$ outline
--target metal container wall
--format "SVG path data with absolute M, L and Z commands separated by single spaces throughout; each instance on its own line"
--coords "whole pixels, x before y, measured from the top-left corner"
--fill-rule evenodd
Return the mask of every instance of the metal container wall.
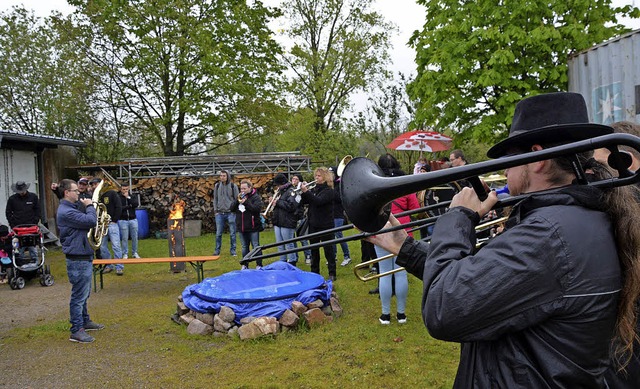
M 640 29 L 595 46 L 570 57 L 568 63 L 569 91 L 583 94 L 588 107 L 590 120 L 596 123 L 609 124 L 619 121 L 628 121 L 640 123 Z

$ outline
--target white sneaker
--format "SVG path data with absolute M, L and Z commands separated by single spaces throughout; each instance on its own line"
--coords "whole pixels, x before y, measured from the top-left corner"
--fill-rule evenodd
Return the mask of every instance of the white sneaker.
M 256 270 L 261 270 L 262 268 L 262 266 L 258 266 L 260 265 L 256 266 Z
M 248 266 L 246 265 L 242 265 L 241 268 L 241 270 L 244 270 L 248 269 Z
M 341 264 L 341 266 L 347 266 L 350 262 L 351 264 L 351 258 L 349 257 L 345 257 Z
M 122 258 L 123 259 L 128 259 L 128 255 L 126 254 L 124 254 Z
M 306 258 L 305 259 L 305 264 L 310 265 L 311 263 L 311 259 L 312 258 L 308 257 Z
M 133 253 L 132 257 L 135 258 L 141 258 L 138 253 Z

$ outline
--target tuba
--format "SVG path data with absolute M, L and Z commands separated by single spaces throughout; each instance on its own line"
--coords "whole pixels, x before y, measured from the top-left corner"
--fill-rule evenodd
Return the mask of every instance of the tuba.
M 93 192 L 92 197 L 93 206 L 95 207 L 97 219 L 95 227 L 91 228 L 87 234 L 89 244 L 95 251 L 101 246 L 102 240 L 107 234 L 111 218 L 107 211 L 107 209 L 105 205 L 99 201 L 101 194 L 113 188 L 110 186 L 103 189 L 105 182 L 102 179 Z M 115 180 L 111 180 L 112 187 L 117 187 Z

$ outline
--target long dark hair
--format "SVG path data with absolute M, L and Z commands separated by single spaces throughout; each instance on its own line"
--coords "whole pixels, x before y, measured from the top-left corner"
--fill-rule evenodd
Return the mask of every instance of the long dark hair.
M 613 352 L 613 357 L 621 371 L 625 369 L 633 354 L 633 342 L 639 340 L 636 330 L 638 316 L 637 305 L 640 294 L 640 217 L 640 190 L 637 186 L 631 185 L 616 188 L 604 189 L 602 201 L 606 206 L 606 212 L 612 221 L 620 265 L 622 270 L 623 284 L 619 303 Z M 593 175 L 593 179 L 598 180 L 610 178 L 614 175 L 611 169 L 591 158 L 592 152 L 578 154 L 578 159 L 584 168 Z M 568 172 L 573 174 L 572 161 L 568 156 L 552 160 L 558 168 L 550 178 L 553 182 L 559 180 L 559 176 Z
M 398 176 L 405 175 L 405 172 L 401 170 L 400 164 L 395 157 L 388 153 L 379 158 L 378 162 L 378 166 L 382 169 L 386 176 Z

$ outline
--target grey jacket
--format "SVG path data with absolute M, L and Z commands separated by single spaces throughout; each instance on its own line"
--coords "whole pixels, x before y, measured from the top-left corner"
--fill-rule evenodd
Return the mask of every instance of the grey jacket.
M 587 186 L 566 188 L 551 194 L 532 195 L 515 206 L 505 232 L 474 254 L 476 214 L 465 208 L 454 208 L 440 218 L 436 224 L 430 246 L 408 238 L 401 250 L 398 265 L 407 262 L 414 271 L 419 267 L 416 257 L 426 258 L 423 268 L 423 319 L 431 335 L 438 339 L 461 343 L 461 356 L 454 388 L 599 388 L 604 386 L 603 375 L 609 363 L 609 350 L 614 331 L 621 280 L 621 273 L 611 224 L 607 215 L 600 209 L 599 190 Z
M 214 212 L 217 213 L 227 212 L 231 212 L 231 207 L 233 203 L 237 199 L 239 192 L 238 186 L 232 182 L 232 178 L 231 173 L 225 170 L 227 174 L 228 179 L 226 184 L 224 184 L 220 181 L 217 182 L 214 187 L 213 200 Z

